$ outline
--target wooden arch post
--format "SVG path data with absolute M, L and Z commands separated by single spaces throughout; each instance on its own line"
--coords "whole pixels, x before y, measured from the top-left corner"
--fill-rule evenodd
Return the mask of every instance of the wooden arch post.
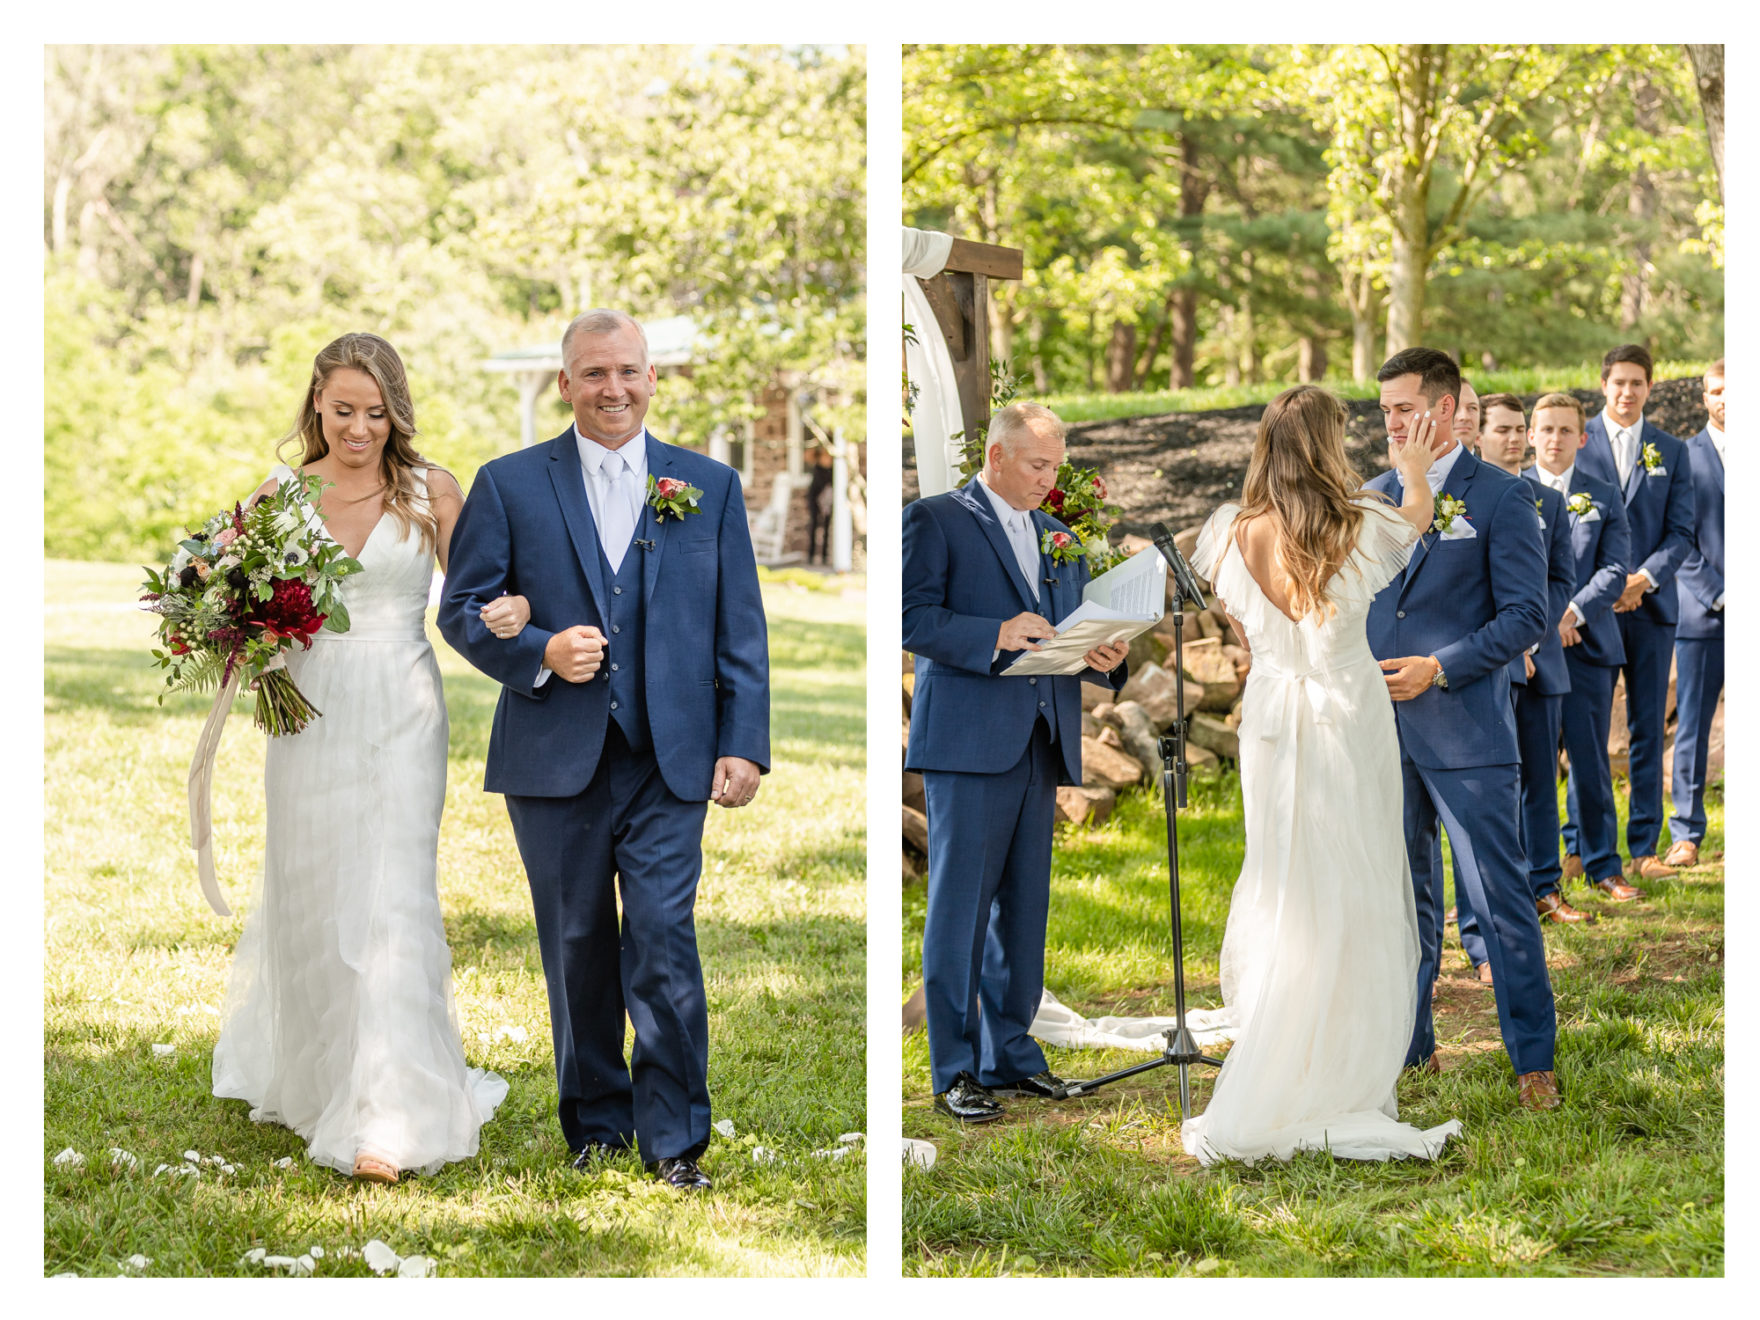
M 1023 250 L 954 238 L 945 268 L 936 275 L 920 281 L 948 348 L 954 368 L 963 427 L 968 436 L 982 433 L 990 419 L 990 304 L 988 282 L 994 279 L 1021 280 L 1023 271 Z

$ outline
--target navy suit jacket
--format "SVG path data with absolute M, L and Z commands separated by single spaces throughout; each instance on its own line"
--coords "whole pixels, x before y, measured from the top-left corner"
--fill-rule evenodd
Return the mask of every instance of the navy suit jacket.
M 1547 551 L 1529 484 L 1461 451 L 1439 492 L 1462 500 L 1475 537 L 1449 540 L 1430 530 L 1420 538 L 1407 569 L 1376 596 L 1367 619 L 1368 641 L 1377 660 L 1435 655 L 1449 685 L 1394 704 L 1404 753 L 1416 764 L 1436 770 L 1519 763 L 1507 666 L 1542 638 L 1547 626 Z M 1403 485 L 1397 471 L 1388 471 L 1367 484 L 1403 503 Z
M 1695 513 L 1694 490 L 1686 444 L 1644 420 L 1639 427 L 1640 459 L 1634 465 L 1630 479 L 1621 489 L 1610 439 L 1600 413 L 1586 423 L 1586 443 L 1578 453 L 1576 467 L 1622 492 L 1630 529 L 1629 574 L 1647 570 L 1657 583 L 1657 590 L 1646 592 L 1635 614 L 1653 624 L 1672 626 L 1679 620 L 1679 599 L 1672 580 L 1692 550 Z M 1655 445 L 1660 461 L 1655 472 L 1647 471 L 1641 457 L 1644 445 Z
M 1599 517 L 1588 518 L 1568 513 L 1575 589 L 1569 600 L 1580 609 L 1585 620 L 1579 629 L 1582 639 L 1573 650 L 1575 660 L 1597 665 L 1618 667 L 1626 662 L 1623 638 L 1611 606 L 1623 592 L 1631 560 L 1629 527 L 1624 503 L 1614 486 L 1587 475 L 1580 464 L 1573 468 L 1570 490 L 1572 497 L 1588 494 Z M 1538 481 L 1536 467 L 1523 473 Z
M 1724 592 L 1724 465 L 1705 430 L 1687 441 L 1695 496 L 1696 522 L 1693 548 L 1681 566 L 1676 579 L 1680 612 L 1677 636 L 1693 639 L 1722 638 L 1724 626 L 1724 612 L 1710 608 Z
M 549 638 L 574 625 L 596 626 L 608 635 L 607 665 L 618 657 L 616 641 L 604 624 L 609 584 L 585 487 L 574 427 L 552 440 L 493 460 L 480 468 L 454 530 L 438 625 L 449 644 L 502 686 L 493 721 L 484 786 L 488 792 L 562 798 L 584 791 L 597 768 L 610 715 L 608 669 L 577 685 L 554 675 L 535 688 Z M 703 490 L 697 513 L 661 521 L 645 502 L 637 539 L 653 542 L 651 551 L 633 544 L 625 555 L 639 555 L 646 613 L 643 673 L 653 751 L 665 784 L 675 796 L 692 802 L 709 799 L 716 758 L 735 755 L 769 769 L 769 717 L 767 633 L 743 495 L 734 469 L 687 449 L 664 444 L 643 432 L 649 474 L 682 479 Z M 527 596 L 533 617 L 516 638 L 496 639 L 480 621 L 478 610 L 503 592 Z
M 1009 650 L 991 659 L 1002 623 L 1023 612 L 1036 613 L 1055 624 L 1079 606 L 1089 575 L 1085 559 L 1062 565 L 1040 555 L 1040 597 L 1036 602 L 990 500 L 976 477 L 961 489 L 917 500 L 904 509 L 902 532 L 903 646 L 917 656 L 906 769 L 998 774 L 1013 767 L 1025 752 L 1047 688 L 1054 704 L 1063 783 L 1081 783 L 1081 683 L 1086 679 L 1122 688 L 1128 668 L 1124 663 L 1105 676 L 1090 670 L 1071 676 L 1005 677 L 1001 673 L 1023 653 Z M 1031 516 L 1036 533 L 1069 531 L 1061 522 L 1036 509 Z
M 1530 470 L 1522 474 L 1532 488 L 1547 547 L 1547 592 L 1549 621 L 1546 633 L 1532 657 L 1535 667 L 1534 679 L 1527 680 L 1524 662 L 1519 658 L 1510 665 L 1510 681 L 1541 695 L 1563 695 L 1570 690 L 1569 675 L 1557 624 L 1567 609 L 1575 590 L 1576 568 L 1563 495 L 1547 486 Z

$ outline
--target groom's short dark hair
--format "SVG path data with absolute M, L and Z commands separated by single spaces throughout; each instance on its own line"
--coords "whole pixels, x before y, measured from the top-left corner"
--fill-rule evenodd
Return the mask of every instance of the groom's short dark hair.
M 1458 366 L 1447 354 L 1439 350 L 1422 347 L 1412 347 L 1395 354 L 1386 361 L 1377 373 L 1378 382 L 1385 382 L 1410 374 L 1420 375 L 1422 393 L 1430 403 L 1435 404 L 1445 395 L 1453 397 L 1458 405 L 1462 379 Z

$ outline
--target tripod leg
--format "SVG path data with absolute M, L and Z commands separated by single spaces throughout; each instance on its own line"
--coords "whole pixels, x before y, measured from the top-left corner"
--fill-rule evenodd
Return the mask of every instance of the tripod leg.
M 1183 1061 L 1178 1064 L 1180 1101 L 1182 1120 L 1190 1118 L 1192 1114 L 1191 1107 L 1191 1095 L 1188 1063 Z

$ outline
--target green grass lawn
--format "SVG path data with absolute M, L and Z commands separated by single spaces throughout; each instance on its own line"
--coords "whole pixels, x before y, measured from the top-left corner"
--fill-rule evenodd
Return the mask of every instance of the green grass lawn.
M 307 1162 L 295 1133 L 249 1122 L 246 1104 L 209 1095 L 211 1057 L 241 918 L 214 917 L 199 894 L 188 844 L 186 770 L 209 699 L 180 697 L 155 705 L 159 674 L 146 655 L 153 619 L 131 607 L 141 574 L 132 566 L 51 562 L 45 575 L 44 1262 L 45 1273 L 189 1275 L 264 1273 L 241 1260 L 253 1247 L 292 1257 L 322 1245 L 317 1274 L 368 1274 L 364 1261 L 345 1252 L 378 1237 L 402 1256 L 428 1255 L 443 1275 L 862 1275 L 865 1270 L 865 1152 L 824 1159 L 843 1133 L 865 1131 L 865 644 L 862 600 L 777 582 L 764 587 L 771 639 L 773 769 L 752 809 L 710 812 L 696 921 L 709 996 L 714 1117 L 733 1121 L 735 1137 L 716 1136 L 702 1162 L 716 1183 L 710 1195 L 685 1199 L 644 1177 L 633 1155 L 588 1176 L 565 1168 L 543 982 L 528 892 L 501 799 L 480 791 L 495 688 L 434 636 L 453 722 L 439 872 L 466 1058 L 509 1079 L 510 1096 L 483 1132 L 480 1156 L 392 1187 L 363 1186 Z M 221 744 L 214 802 L 216 865 L 234 908 L 249 906 L 262 845 L 262 742 L 241 702 Z M 184 1150 L 225 1157 L 236 1172 L 153 1176 L 159 1164 L 181 1165 Z M 112 1167 L 112 1146 L 136 1156 L 137 1168 Z M 80 1166 L 52 1162 L 68 1146 L 87 1157 Z
M 1297 382 L 1281 381 L 1235 386 L 1203 386 L 1180 390 L 1138 391 L 1123 393 L 1083 392 L 1051 395 L 1041 400 L 1067 422 L 1089 422 L 1169 413 L 1226 409 L 1267 402 Z M 1521 394 L 1592 387 L 1600 380 L 1600 365 L 1597 361 L 1573 365 L 1507 369 L 1493 372 L 1469 370 L 1465 373 L 1480 396 L 1502 392 Z M 1361 382 L 1341 377 L 1329 377 L 1320 384 L 1347 399 L 1377 399 L 1379 390 L 1374 381 Z M 1708 362 L 1672 361 L 1656 362 L 1653 376 L 1657 381 L 1700 376 Z
M 1408 1076 L 1400 1085 L 1401 1118 L 1425 1128 L 1458 1116 L 1466 1131 L 1436 1162 L 1357 1163 L 1307 1153 L 1288 1163 L 1202 1168 L 1180 1148 L 1177 1073 L 1168 1067 L 1065 1103 L 1010 1100 L 1003 1120 L 962 1131 L 930 1109 L 927 1036 L 915 1032 L 904 1040 L 905 1134 L 938 1144 L 935 1167 L 905 1169 L 903 1219 L 905 1272 L 922 1275 L 1717 1275 L 1723 1273 L 1723 866 L 1718 862 L 1646 886 L 1645 900 L 1615 907 L 1572 890 L 1572 901 L 1602 916 L 1597 925 L 1546 931 L 1559 1023 L 1557 1070 L 1566 1103 L 1547 1115 L 1519 1110 L 1490 990 L 1478 984 L 1450 926 L 1436 1007 L 1441 1077 Z M 1085 1016 L 1172 1014 L 1164 828 L 1159 795 L 1131 794 L 1101 829 L 1059 827 L 1046 962 L 1048 988 Z M 1243 851 L 1239 780 L 1232 774 L 1197 783 L 1179 825 L 1189 1008 L 1219 1005 L 1217 953 Z M 1053 1071 L 1088 1078 L 1152 1057 L 1119 1051 L 1047 1050 Z M 906 888 L 905 987 L 919 982 L 924 889 Z M 1723 848 L 1722 796 L 1714 794 L 1705 854 Z M 1194 1068 L 1194 1108 L 1207 1104 L 1213 1071 Z

